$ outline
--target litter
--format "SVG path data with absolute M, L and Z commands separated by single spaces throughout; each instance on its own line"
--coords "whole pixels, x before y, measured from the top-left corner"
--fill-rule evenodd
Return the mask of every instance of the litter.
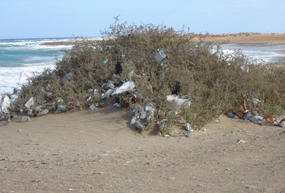
M 104 100 L 108 99 L 113 92 L 113 89 L 111 89 L 107 90 L 104 94 L 103 93 L 101 99 Z
M 252 103 L 256 106 L 260 105 L 261 103 L 261 101 L 260 100 L 256 98 L 252 98 Z
M 95 92 L 94 91 L 94 89 L 90 88 L 86 91 L 89 93 Z
M 107 85 L 110 89 L 114 89 L 115 87 L 113 83 L 109 81 L 107 84 Z
M 29 116 L 24 116 L 21 118 L 21 122 L 27 122 L 31 120 Z
M 234 114 L 240 118 L 244 118 L 243 117 L 246 112 L 245 111 L 241 109 L 238 109 L 234 111 L 233 114 Z
M 262 125 L 263 121 L 263 117 L 258 115 L 253 116 L 250 120 L 254 123 L 257 124 Z
M 1 112 L 7 114 L 9 114 L 10 113 L 11 101 L 8 95 L 4 94 L 2 97 L 1 104 L 0 103 L 1 107 Z
M 141 123 L 140 121 L 136 120 L 135 123 L 135 127 L 141 131 L 146 129 L 145 128 Z
M 115 66 L 115 74 L 120 75 L 122 73 L 123 69 L 120 61 L 118 61 Z
M 253 116 L 251 112 L 248 112 L 244 114 L 242 118 L 244 120 L 250 120 L 252 117 Z
M 229 113 L 227 114 L 229 118 L 236 119 L 240 118 L 239 117 L 233 113 Z
M 93 101 L 92 100 L 92 96 L 89 96 L 86 101 L 89 102 Z
M 190 123 L 186 123 L 186 131 L 190 131 L 192 129 Z
M 165 55 L 163 50 L 158 50 L 154 53 L 154 57 L 158 64 L 162 65 L 160 66 L 164 68 L 168 66 L 165 64 L 167 59 L 166 60 L 166 55 Z
M 121 107 L 120 103 L 116 103 L 112 105 L 115 107 L 120 108 Z
M 263 117 L 262 125 L 271 126 L 275 125 L 274 124 L 274 120 L 272 116 L 271 115 L 267 115 Z
M 58 113 L 64 112 L 67 111 L 67 105 L 58 105 L 55 112 Z
M 166 105 L 168 109 L 177 111 L 183 107 L 188 108 L 190 108 L 191 103 L 192 102 L 188 99 L 179 98 L 178 96 L 174 95 L 168 95 L 166 98 Z
M 32 96 L 25 104 L 24 106 L 28 109 L 32 109 L 31 108 L 34 104 L 34 99 Z
M 69 82 L 73 80 L 73 74 L 71 72 L 65 75 L 64 76 L 63 78 L 64 80 Z
M 105 65 L 108 63 L 108 59 L 105 59 L 103 62 L 104 66 Z
M 137 118 L 134 116 L 133 116 L 130 122 L 131 127 L 132 126 L 135 125 Z
M 189 131 L 186 131 L 184 134 L 185 137 L 189 137 Z
M 97 106 L 93 104 L 92 103 L 89 107 L 90 110 L 93 111 L 97 109 Z
M 43 109 L 42 111 L 42 109 L 35 115 L 40 116 L 42 116 L 48 114 L 49 112 L 49 110 L 47 109 Z
M 243 65 L 242 67 L 241 65 L 241 70 L 247 73 L 249 72 L 249 66 L 247 65 Z
M 246 143 L 246 141 L 242 139 L 238 139 L 236 143 L 238 144 L 242 143 Z
M 117 88 L 115 90 L 112 94 L 112 95 L 116 95 L 131 91 L 133 91 L 133 90 L 135 87 L 135 83 L 132 81 L 127 81 L 129 82 L 125 82 L 124 84 Z

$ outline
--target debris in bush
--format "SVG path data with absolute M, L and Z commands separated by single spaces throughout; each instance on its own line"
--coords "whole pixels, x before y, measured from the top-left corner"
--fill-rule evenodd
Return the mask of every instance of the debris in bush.
M 251 120 L 251 119 L 253 116 L 251 112 L 248 112 L 244 113 L 244 114 L 242 118 L 244 120 Z
M 90 41 L 78 42 L 61 60 L 57 62 L 55 70 L 46 70 L 41 75 L 31 78 L 27 85 L 23 85 L 21 90 L 15 94 L 16 100 L 11 102 L 15 109 L 8 111 L 31 116 L 38 116 L 42 114 L 63 112 L 74 109 L 88 108 L 94 111 L 99 107 L 108 104 L 114 104 L 123 108 L 129 108 L 132 116 L 131 125 L 139 130 L 156 129 L 163 135 L 167 134 L 177 125 L 184 129 L 180 131 L 184 133 L 187 122 L 194 129 L 202 128 L 208 121 L 216 119 L 222 113 L 232 109 L 240 109 L 229 114 L 230 118 L 238 118 L 252 121 L 258 124 L 272 124 L 272 119 L 258 116 L 258 114 L 265 114 L 269 112 L 275 116 L 283 114 L 285 110 L 284 76 L 285 68 L 268 68 L 263 66 L 251 65 L 244 56 L 236 54 L 227 57 L 221 52 L 212 53 L 212 44 L 192 42 L 191 34 L 176 33 L 173 29 L 158 26 L 141 26 L 121 24 L 116 23 L 107 34 L 108 36 L 100 41 Z M 186 131 L 188 136 L 191 129 Z M 280 123 L 275 121 L 274 126 Z M 43 107 L 34 107 L 39 105 Z
M 274 124 L 274 118 L 270 115 L 265 115 L 263 118 L 263 120 L 262 125 L 273 126 Z
M 245 111 L 241 109 L 238 109 L 234 111 L 233 114 L 234 114 L 240 118 L 244 118 L 243 117 L 246 112 Z
M 275 119 L 270 115 L 261 116 L 257 114 L 252 113 L 248 111 L 244 111 L 240 109 L 239 110 L 235 110 L 233 113 L 229 113 L 228 116 L 229 117 L 234 119 L 235 118 L 239 118 L 244 120 L 248 120 L 256 124 L 267 126 L 278 126 L 282 127 L 282 121 L 278 122 L 277 120 L 273 120 Z
M 113 83 L 109 81 L 107 84 L 107 85 L 110 89 L 114 89 L 115 87 Z
M 182 107 L 186 108 L 190 108 L 191 102 L 189 99 L 179 98 L 178 96 L 174 95 L 168 95 L 166 98 L 166 105 L 168 109 L 176 111 L 180 110 Z
M 261 104 L 261 101 L 260 100 L 256 98 L 252 98 L 252 103 L 256 106 Z
M 104 66 L 105 65 L 108 63 L 108 59 L 105 59 L 103 62 Z
M 120 103 L 116 103 L 112 105 L 115 107 L 120 108 L 121 107 Z
M 71 72 L 69 73 L 65 75 L 64 75 L 63 79 L 68 82 L 69 82 L 73 80 L 73 74 Z
M 40 109 L 36 114 L 36 116 L 41 116 L 45 115 L 49 113 L 49 110 L 47 109 Z
M 25 107 L 28 109 L 32 109 L 31 108 L 34 104 L 34 98 L 32 97 L 25 103 Z
M 249 72 L 249 68 L 248 65 L 242 65 L 241 68 L 241 70 L 248 73 Z
M 190 125 L 190 123 L 186 123 L 186 131 L 190 131 L 192 129 Z
M 239 117 L 233 113 L 229 113 L 227 114 L 229 118 L 236 119 L 240 118 Z
M 115 74 L 120 75 L 122 72 L 123 71 L 122 66 L 120 61 L 119 60 L 116 64 L 115 69 Z
M 6 119 L 10 119 L 9 118 L 11 107 L 12 104 L 11 103 L 10 97 L 6 94 L 3 94 L 2 97 L 0 105 L 0 120 Z
M 162 69 L 163 68 L 167 67 L 166 62 L 166 55 L 165 55 L 163 50 L 158 50 L 154 53 L 154 57 L 156 61 L 157 61 L 160 66 L 161 64 Z
M 1 112 L 7 114 L 9 114 L 10 113 L 11 101 L 8 95 L 7 94 L 3 94 L 2 96 L 1 105 L 0 103 L 1 107 Z
M 67 105 L 58 105 L 56 109 L 55 113 L 60 113 L 65 112 L 69 109 L 67 109 Z
M 124 84 L 120 86 L 121 87 L 116 88 L 114 92 L 113 91 L 112 95 L 116 95 L 121 94 L 127 92 L 133 91 L 133 90 L 135 87 L 135 83 L 131 81 L 127 81 L 129 82 L 122 83 Z
M 93 111 L 97 109 L 97 105 L 91 104 L 89 107 L 90 110 Z
M 111 89 L 107 90 L 102 96 L 101 99 L 103 100 L 107 100 L 113 92 L 113 89 Z
M 189 137 L 189 131 L 186 131 L 184 134 L 185 137 Z
M 141 131 L 145 130 L 145 128 L 138 119 L 137 121 L 136 119 L 135 126 L 135 127 Z

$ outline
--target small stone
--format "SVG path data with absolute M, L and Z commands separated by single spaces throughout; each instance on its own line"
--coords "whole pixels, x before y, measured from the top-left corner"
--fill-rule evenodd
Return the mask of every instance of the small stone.
M 218 123 L 221 121 L 218 119 L 216 119 L 215 122 Z

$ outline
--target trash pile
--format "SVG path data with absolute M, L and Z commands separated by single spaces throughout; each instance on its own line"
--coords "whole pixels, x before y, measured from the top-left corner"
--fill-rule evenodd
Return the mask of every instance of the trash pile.
M 254 113 L 247 110 L 238 109 L 238 110 L 233 111 L 232 113 L 228 113 L 228 117 L 232 118 L 233 119 L 241 119 L 251 121 L 251 122 L 259 125 L 268 126 L 272 126 L 285 127 L 285 119 L 280 119 L 282 120 L 275 119 L 270 115 L 261 116 L 256 112 Z
M 11 95 L 6 94 L 2 96 L 0 107 L 0 120 L 7 120 L 19 117 L 22 122 L 29 121 L 31 117 L 43 116 L 49 113 L 60 113 L 75 110 L 87 109 L 94 111 L 110 104 L 116 108 L 125 108 L 130 110 L 130 126 L 141 132 L 146 131 L 154 131 L 166 136 L 175 127 L 179 127 L 182 135 L 188 136 L 192 132 L 201 128 L 210 121 L 231 109 L 238 109 L 242 104 L 241 99 L 245 98 L 249 99 L 253 90 L 257 100 L 252 101 L 252 107 L 250 111 L 242 112 L 240 116 L 233 112 L 231 116 L 244 117 L 254 122 L 270 124 L 271 118 L 265 116 L 261 119 L 256 112 L 251 115 L 247 112 L 257 111 L 261 114 L 268 112 L 275 116 L 285 113 L 285 98 L 284 83 L 285 68 L 269 69 L 262 66 L 252 66 L 245 57 L 240 55 L 226 56 L 218 50 L 214 54 L 211 44 L 193 42 L 189 34 L 177 32 L 170 28 L 148 25 L 136 26 L 116 23 L 107 34 L 108 38 L 98 41 L 89 41 L 79 42 L 57 63 L 54 71 L 45 70 L 41 75 L 31 78 L 28 84 L 22 86 L 21 90 L 17 90 Z M 245 71 L 243 66 L 247 66 Z

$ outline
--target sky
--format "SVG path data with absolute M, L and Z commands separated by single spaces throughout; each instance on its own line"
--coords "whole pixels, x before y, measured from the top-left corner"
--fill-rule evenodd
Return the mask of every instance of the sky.
M 226 33 L 253 32 L 268 33 L 285 33 L 285 16 L 284 12 L 285 4 L 285 0 L 143 0 L 139 1 L 131 0 L 31 0 L 0 0 L 0 39 L 29 38 L 62 37 L 97 37 L 101 35 L 101 32 L 107 30 L 110 24 L 114 23 L 114 17 L 119 16 L 121 22 L 127 21 L 130 24 L 147 24 L 164 25 L 180 30 L 183 26 L 190 29 L 190 32 L 201 33 L 211 33 L 215 34 Z

